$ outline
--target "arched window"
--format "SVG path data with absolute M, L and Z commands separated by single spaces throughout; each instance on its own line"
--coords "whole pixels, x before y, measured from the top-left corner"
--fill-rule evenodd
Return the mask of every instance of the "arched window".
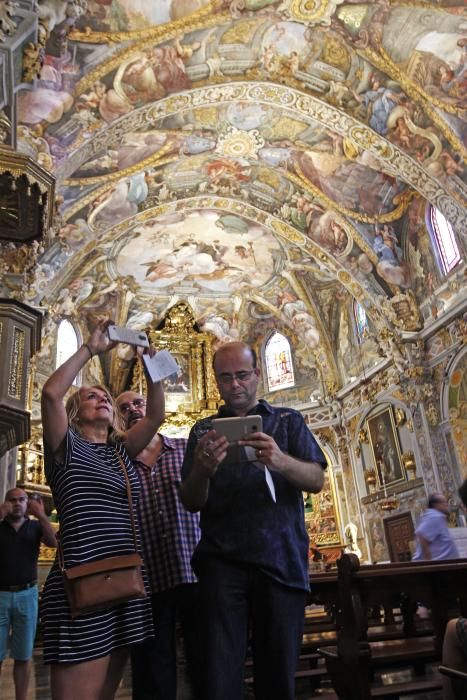
M 364 339 L 368 333 L 369 328 L 367 315 L 365 310 L 361 304 L 358 301 L 354 300 L 353 305 L 353 312 L 356 332 L 358 343 L 362 343 Z
M 446 276 L 461 260 L 460 252 L 456 241 L 454 231 L 450 223 L 440 211 L 436 207 L 429 205 L 427 211 L 428 226 L 437 254 L 441 270 Z
M 78 337 L 74 326 L 67 320 L 62 320 L 59 325 L 57 333 L 56 365 L 57 368 L 76 352 L 78 348 Z M 78 385 L 78 376 L 73 383 Z
M 271 336 L 266 343 L 264 351 L 268 386 L 269 391 L 277 390 L 293 386 L 294 384 L 294 375 L 291 351 L 289 342 L 286 337 L 276 331 Z

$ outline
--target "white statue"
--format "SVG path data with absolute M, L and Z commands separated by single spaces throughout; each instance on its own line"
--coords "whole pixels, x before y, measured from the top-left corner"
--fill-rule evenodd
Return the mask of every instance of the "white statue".
M 348 543 L 344 549 L 345 552 L 355 554 L 360 560 L 362 557 L 362 553 L 358 546 L 357 541 L 357 535 L 358 531 L 357 527 L 354 523 L 350 522 L 344 527 L 344 532 L 347 538 Z

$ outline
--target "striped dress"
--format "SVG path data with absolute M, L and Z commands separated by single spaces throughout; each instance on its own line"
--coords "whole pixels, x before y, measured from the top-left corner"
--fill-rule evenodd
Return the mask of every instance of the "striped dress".
M 126 464 L 132 488 L 133 506 L 135 514 L 139 490 L 139 480 L 122 445 L 98 444 L 87 442 L 70 429 L 67 434 L 65 459 L 63 464 L 58 463 L 46 453 L 46 477 L 51 488 L 60 523 L 60 533 L 66 568 L 105 557 L 132 553 L 134 548 L 125 481 L 116 450 L 120 453 Z M 107 655 L 115 648 L 138 643 L 153 635 L 150 598 L 134 600 L 103 611 L 90 613 L 71 619 L 60 571 L 56 560 L 45 582 L 42 598 L 41 614 L 44 642 L 44 662 L 49 663 L 82 662 Z

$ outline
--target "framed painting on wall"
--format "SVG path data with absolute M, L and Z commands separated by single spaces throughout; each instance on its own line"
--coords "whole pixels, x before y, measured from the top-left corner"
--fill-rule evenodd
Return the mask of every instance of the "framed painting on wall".
M 172 352 L 173 356 L 180 368 L 177 373 L 168 376 L 163 382 L 166 400 L 167 410 L 177 410 L 180 405 L 187 401 L 191 401 L 192 397 L 192 376 L 191 359 L 189 353 L 182 353 Z
M 367 419 L 367 431 L 374 461 L 378 482 L 380 487 L 385 487 L 404 480 L 406 477 L 401 458 L 401 453 L 399 440 L 396 428 L 392 406 L 387 406 L 381 411 Z

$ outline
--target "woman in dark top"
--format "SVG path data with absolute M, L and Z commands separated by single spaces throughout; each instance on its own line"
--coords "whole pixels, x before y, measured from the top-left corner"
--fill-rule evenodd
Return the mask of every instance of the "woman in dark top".
M 65 408 L 63 400 L 77 374 L 92 356 L 110 350 L 116 344 L 109 341 L 106 331 L 109 322 L 98 323 L 90 338 L 45 383 L 42 395 L 42 417 L 46 458 L 46 476 L 51 488 L 59 517 L 60 535 L 66 568 L 106 557 L 131 553 L 134 549 L 125 478 L 119 457 L 124 461 L 132 488 L 133 506 L 137 504 L 139 481 L 130 461 L 149 443 L 164 418 L 164 399 L 161 385 L 148 382 L 147 415 L 124 434 L 119 432 L 113 401 L 108 391 L 102 386 L 83 386 L 69 398 Z M 51 664 L 52 700 L 113 700 L 127 659 L 129 645 L 141 642 L 153 635 L 149 598 L 138 599 L 101 611 L 81 615 L 72 620 L 59 568 L 56 561 L 44 586 L 42 613 L 45 662 Z

